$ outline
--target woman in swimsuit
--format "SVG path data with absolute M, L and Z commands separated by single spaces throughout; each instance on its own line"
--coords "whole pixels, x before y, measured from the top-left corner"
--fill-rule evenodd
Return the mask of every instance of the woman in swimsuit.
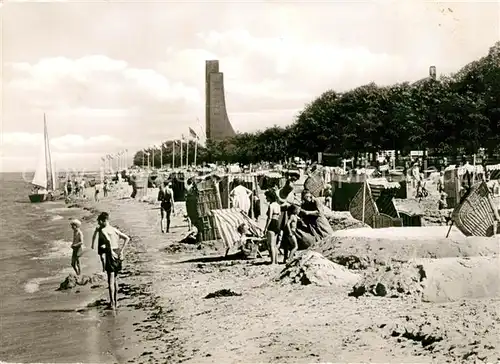
M 171 213 L 174 213 L 173 193 L 172 186 L 171 182 L 165 181 L 163 183 L 163 188 L 160 188 L 158 195 L 158 201 L 160 201 L 161 223 L 161 229 L 162 233 L 169 232 L 170 224 Z M 165 229 L 165 225 L 164 223 L 166 219 L 166 231 Z
M 105 259 L 104 268 L 107 274 L 108 280 L 108 288 L 110 299 L 110 303 L 109 308 L 116 309 L 117 307 L 117 290 L 118 292 L 117 275 L 122 268 L 123 256 L 124 250 L 130 239 L 128 236 L 109 224 L 109 213 L 104 212 L 99 215 L 97 219 L 99 226 L 96 230 L 99 236 L 99 244 L 104 243 L 105 245 Z M 120 249 L 119 245 L 119 240 L 124 239 L 124 244 Z
M 271 264 L 278 264 L 278 258 L 277 237 L 280 233 L 280 222 L 281 208 L 277 201 L 276 194 L 274 190 L 268 190 L 265 194 L 266 198 L 270 205 L 269 206 L 267 214 L 267 219 L 264 231 L 266 232 L 269 252 L 271 259 Z

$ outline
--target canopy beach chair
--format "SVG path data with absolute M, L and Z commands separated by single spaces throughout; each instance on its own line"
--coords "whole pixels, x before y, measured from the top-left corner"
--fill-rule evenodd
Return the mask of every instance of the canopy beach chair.
M 226 251 L 226 257 L 230 250 L 235 247 L 240 239 L 240 235 L 237 230 L 238 226 L 244 223 L 249 227 L 250 233 L 256 237 L 263 237 L 263 229 L 260 228 L 255 221 L 250 218 L 249 216 L 239 209 L 233 208 L 227 209 L 215 209 L 211 210 L 214 224 L 219 236 L 223 241 Z

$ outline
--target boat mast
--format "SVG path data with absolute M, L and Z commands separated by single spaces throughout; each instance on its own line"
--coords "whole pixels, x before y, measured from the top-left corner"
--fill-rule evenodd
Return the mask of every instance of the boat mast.
M 50 142 L 48 137 L 48 133 L 45 112 L 44 114 L 44 132 L 45 154 L 46 167 L 47 185 L 47 190 L 50 191 L 54 190 L 54 176 L 52 168 L 52 163 L 50 149 Z

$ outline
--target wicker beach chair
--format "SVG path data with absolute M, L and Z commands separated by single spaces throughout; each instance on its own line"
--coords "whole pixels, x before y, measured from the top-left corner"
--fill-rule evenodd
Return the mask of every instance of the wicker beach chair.
M 257 224 L 257 223 L 241 210 L 234 208 L 230 208 L 228 209 L 217 209 L 211 210 L 211 212 L 217 233 L 223 241 L 226 249 L 226 255 L 229 253 L 230 249 L 234 248 L 240 239 L 240 236 L 237 229 L 240 224 L 245 223 L 249 227 L 250 233 L 256 237 L 263 237 L 263 231 Z
M 452 221 L 463 234 L 467 236 L 481 236 L 490 237 L 496 234 L 496 230 L 499 219 L 499 214 L 493 203 L 487 184 L 482 182 L 474 185 L 460 203 L 454 210 L 452 214 Z

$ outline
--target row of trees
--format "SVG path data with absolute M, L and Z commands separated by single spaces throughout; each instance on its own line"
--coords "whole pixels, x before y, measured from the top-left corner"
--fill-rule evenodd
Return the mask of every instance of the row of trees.
M 330 153 L 346 157 L 356 156 L 360 153 L 384 150 L 396 150 L 398 154 L 405 154 L 411 150 L 426 150 L 435 154 L 473 154 L 482 146 L 491 154 L 500 152 L 500 41 L 491 48 L 486 56 L 467 65 L 455 74 L 436 79 L 428 78 L 412 84 L 405 83 L 388 86 L 378 86 L 373 83 L 342 93 L 331 90 L 325 92 L 301 111 L 292 125 L 283 128 L 275 126 L 255 133 L 242 133 L 231 139 L 219 142 L 208 143 L 206 148 L 198 148 L 198 162 L 217 161 L 251 163 L 263 161 L 280 161 L 292 156 L 315 159 L 318 152 Z M 142 161 L 139 151 L 135 162 Z

